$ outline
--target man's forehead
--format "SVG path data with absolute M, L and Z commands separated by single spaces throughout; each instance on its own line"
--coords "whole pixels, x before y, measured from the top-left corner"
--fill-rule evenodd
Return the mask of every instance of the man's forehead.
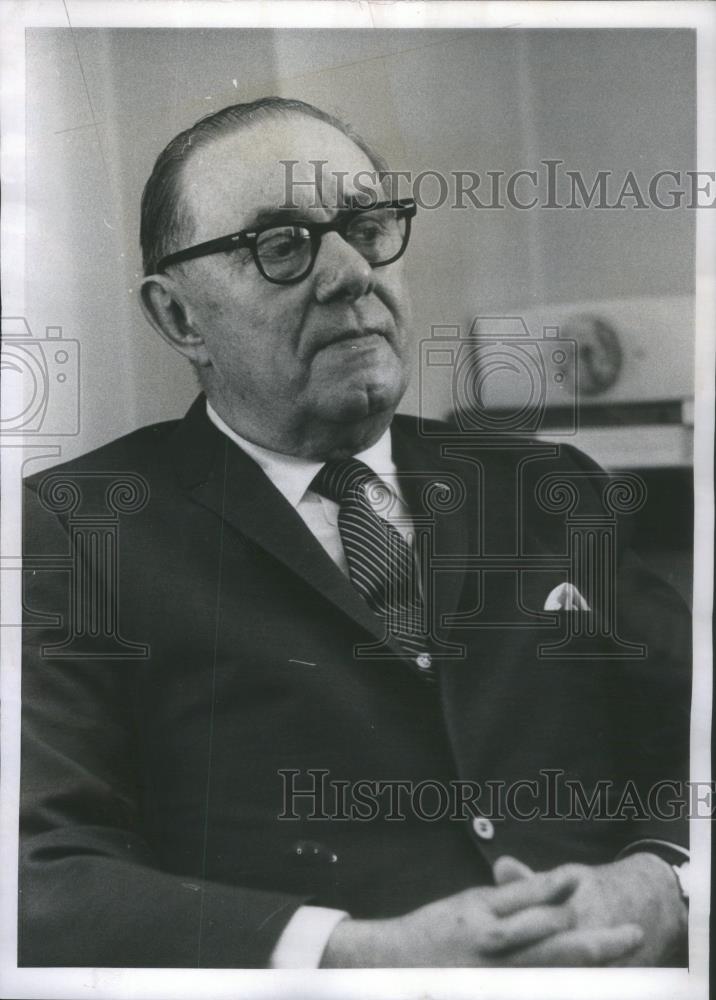
M 376 170 L 368 156 L 348 137 L 327 123 L 301 116 L 268 120 L 219 137 L 193 154 L 184 168 L 183 191 L 193 214 L 199 237 L 216 235 L 217 224 L 225 222 L 235 229 L 253 224 L 253 217 L 258 210 L 291 204 L 308 209 L 323 205 L 332 207 L 356 190 L 356 184 L 378 189 L 379 183 L 372 184 L 369 176 Z

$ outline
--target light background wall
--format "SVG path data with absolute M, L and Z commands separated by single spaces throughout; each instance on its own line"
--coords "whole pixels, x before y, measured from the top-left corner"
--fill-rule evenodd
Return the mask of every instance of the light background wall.
M 192 372 L 147 326 L 139 308 L 138 208 L 141 191 L 157 154 L 172 136 L 204 114 L 234 102 L 272 93 L 308 100 L 347 119 L 399 169 L 449 171 L 538 169 L 540 159 L 557 158 L 589 177 L 602 168 L 621 176 L 630 169 L 644 182 L 657 171 L 695 168 L 695 51 L 692 31 L 512 31 L 80 30 L 34 29 L 27 32 L 27 318 L 37 337 L 50 324 L 80 342 L 81 428 L 79 436 L 63 440 L 62 455 L 66 459 L 148 422 L 181 416 L 196 392 Z M 553 303 L 692 295 L 694 215 L 688 209 L 639 211 L 457 210 L 446 207 L 419 216 L 407 261 L 415 318 L 415 342 L 430 335 L 431 324 L 467 324 L 473 316 Z M 429 403 L 434 414 L 445 415 L 451 400 L 438 394 Z M 415 412 L 418 398 L 413 383 L 402 408 Z M 663 354 L 656 343 L 650 345 L 650 363 L 658 365 Z M 689 349 L 689 324 L 673 334 Z

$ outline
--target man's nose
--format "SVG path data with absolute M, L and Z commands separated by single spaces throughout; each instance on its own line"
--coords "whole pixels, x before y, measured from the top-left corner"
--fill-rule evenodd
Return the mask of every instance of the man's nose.
M 373 270 L 367 260 L 337 233 L 333 232 L 324 235 L 314 267 L 315 276 L 314 280 L 315 298 L 322 303 L 338 298 L 353 301 L 368 293 L 373 287 Z

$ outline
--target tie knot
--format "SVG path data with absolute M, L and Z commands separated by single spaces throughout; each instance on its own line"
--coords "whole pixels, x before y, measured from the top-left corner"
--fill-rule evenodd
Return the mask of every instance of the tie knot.
M 362 494 L 365 487 L 381 482 L 373 471 L 366 465 L 358 460 L 352 458 L 343 460 L 330 461 L 321 468 L 312 481 L 311 488 L 322 496 L 339 503 Z

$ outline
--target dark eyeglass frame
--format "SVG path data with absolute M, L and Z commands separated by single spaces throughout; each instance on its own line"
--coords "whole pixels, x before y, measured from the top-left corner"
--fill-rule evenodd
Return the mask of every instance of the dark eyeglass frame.
M 243 230 L 207 241 L 167 255 L 160 259 L 156 267 L 157 273 L 164 271 L 170 265 L 201 257 L 243 248 L 249 248 L 258 271 L 269 282 L 281 285 L 295 284 L 305 279 L 313 269 L 320 247 L 323 236 L 331 232 L 336 232 L 344 238 L 347 230 L 353 220 L 362 214 L 384 208 L 396 209 L 398 219 L 405 219 L 405 229 L 401 249 L 387 260 L 371 264 L 372 268 L 382 267 L 394 262 L 401 257 L 408 245 L 411 228 L 411 221 L 418 209 L 414 199 L 398 199 L 339 210 L 337 216 L 329 222 L 287 221 L 285 225 L 305 229 L 309 234 L 311 245 L 311 257 L 307 268 L 300 274 L 289 279 L 279 279 L 268 276 L 260 261 L 257 244 L 258 238 L 263 232 L 282 227 L 275 222 L 247 230 Z

